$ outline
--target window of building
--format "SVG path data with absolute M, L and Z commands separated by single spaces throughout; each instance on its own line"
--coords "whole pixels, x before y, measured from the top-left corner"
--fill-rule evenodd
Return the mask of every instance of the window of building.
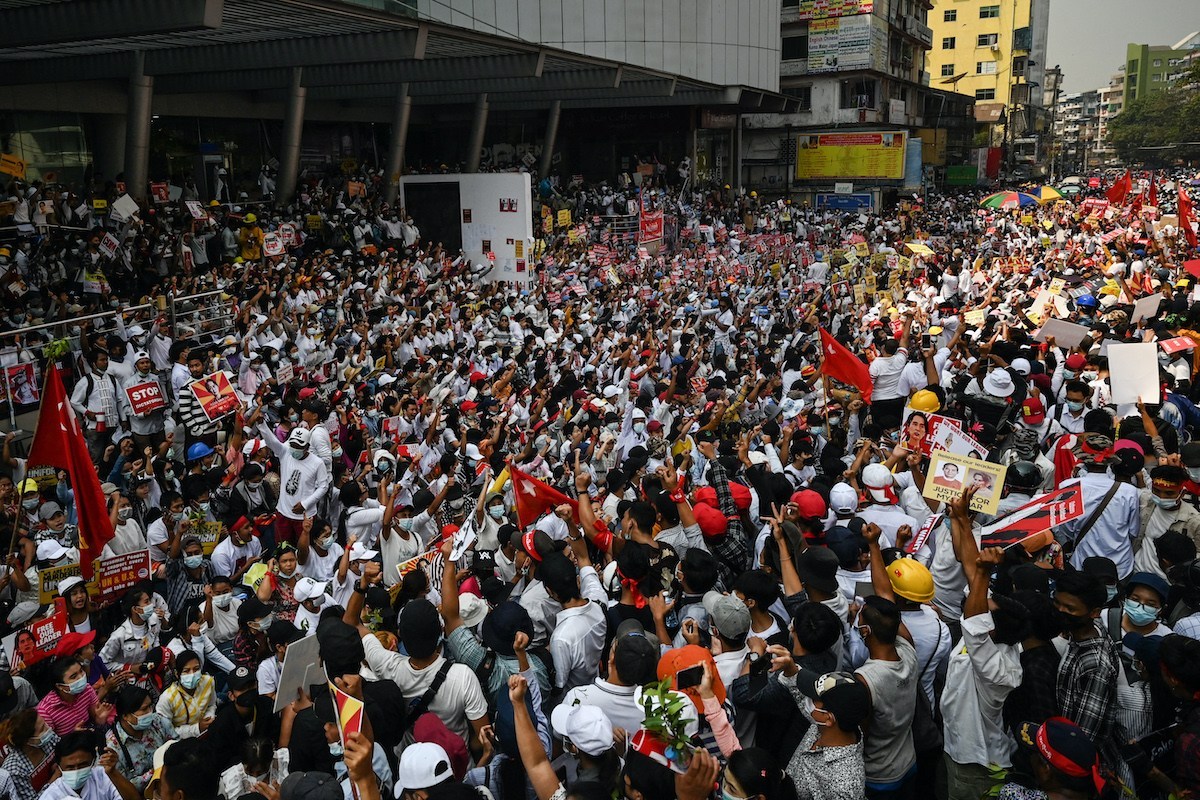
M 786 8 L 793 7 L 798 7 L 799 3 L 799 0 L 783 0 L 782 7 Z
M 877 107 L 876 98 L 876 82 L 870 79 L 841 80 L 840 89 L 840 108 L 862 108 L 873 109 Z
M 977 89 L 975 92 L 975 99 L 978 101 L 987 101 L 995 99 L 995 88 L 988 88 L 986 89 Z
M 808 55 L 808 34 L 803 35 L 785 36 L 782 40 L 782 47 L 781 56 L 782 60 L 796 60 L 807 59 Z
M 984 19 L 999 18 L 1000 14 L 1000 5 L 986 5 L 980 7 L 979 15 L 980 19 Z
M 957 9 L 945 10 L 943 16 L 945 22 L 955 22 L 957 19 Z
M 981 34 L 977 36 L 977 47 L 987 47 L 998 43 L 998 34 L 993 33 L 991 34 Z
M 946 77 L 952 77 L 955 73 L 955 65 L 951 63 L 952 64 L 943 64 L 941 67 L 941 76 Z
M 812 99 L 812 85 L 807 86 L 793 87 L 782 89 L 782 93 L 787 96 L 792 97 L 798 100 L 800 110 L 810 110 Z
M 956 41 L 956 37 L 944 37 L 941 44 L 943 50 L 950 50 L 955 49 Z
M 1017 57 L 1013 59 L 1012 73 L 1014 77 L 1019 77 L 1025 74 L 1027 58 L 1022 56 L 1023 57 Z
M 983 62 L 977 62 L 976 67 L 976 74 L 983 75 L 991 75 L 996 74 L 997 70 L 996 62 L 990 61 Z
M 1162 78 L 1162 75 L 1158 73 L 1152 73 L 1151 78 L 1152 82 L 1161 82 Z
M 1157 67 L 1161 67 L 1163 63 L 1161 59 L 1153 59 L 1152 64 L 1152 66 Z

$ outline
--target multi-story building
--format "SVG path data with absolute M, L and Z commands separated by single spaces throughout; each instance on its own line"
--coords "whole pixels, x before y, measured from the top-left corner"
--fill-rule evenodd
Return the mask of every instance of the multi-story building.
M 1109 122 L 1123 110 L 1125 81 L 1124 67 L 1112 76 L 1108 84 L 1098 90 L 1098 130 L 1095 154 L 1101 165 L 1105 165 L 1116 158 L 1115 150 L 1108 141 Z
M 1139 98 L 1166 90 L 1182 73 L 1190 55 L 1200 49 L 1200 31 L 1190 34 L 1173 45 L 1153 45 L 1129 43 L 1126 50 L 1123 101 L 1126 105 Z
M 848 208 L 879 203 L 903 187 L 919 187 L 932 170 L 966 161 L 972 134 L 971 99 L 931 85 L 925 70 L 925 54 L 934 40 L 928 21 L 930 0 L 783 0 L 779 26 L 781 45 L 779 91 L 799 101 L 799 112 L 748 114 L 742 116 L 743 157 L 741 174 L 746 188 L 792 196 L 799 200 Z
M 1040 133 L 1044 132 L 1048 117 L 1042 102 L 1042 91 L 1045 87 L 1046 53 L 1049 16 L 1049 0 L 934 0 L 929 23 L 933 31 L 933 42 L 927 58 L 927 68 L 934 81 L 954 81 L 958 91 L 974 97 L 976 119 L 986 133 L 986 144 L 994 146 L 1007 145 L 1008 166 L 1022 165 L 1031 170 L 1042 157 Z
M 1096 151 L 1099 137 L 1099 90 L 1085 92 L 1061 94 L 1055 111 L 1054 138 L 1059 144 L 1057 168 L 1060 174 L 1067 175 L 1086 170 L 1097 165 L 1099 161 Z

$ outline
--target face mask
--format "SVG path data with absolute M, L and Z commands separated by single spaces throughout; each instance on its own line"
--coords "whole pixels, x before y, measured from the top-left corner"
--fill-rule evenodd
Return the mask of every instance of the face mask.
M 824 426 L 814 426 L 809 428 L 814 436 L 822 436 L 825 434 L 825 430 Z
M 1078 412 L 1083 410 L 1084 406 L 1084 402 L 1069 401 L 1069 399 L 1066 403 L 1068 409 L 1072 412 Z
M 174 522 L 178 522 L 182 520 L 185 516 L 185 512 L 180 512 L 176 513 L 172 512 L 171 517 Z
M 1155 620 L 1160 610 L 1155 608 L 1128 598 L 1124 604 L 1124 611 L 1131 623 L 1138 626 L 1147 625 Z
M 323 594 L 313 598 L 309 601 L 314 607 L 319 608 L 325 603 L 326 596 Z
M 371 408 L 366 411 L 366 415 L 370 418 L 374 419 L 374 418 L 378 417 L 379 413 L 378 409 Z
M 1106 589 L 1106 603 L 1110 602 L 1117 596 L 1118 592 L 1118 587 L 1114 586 L 1107 586 Z
M 103 367 L 95 366 L 94 370 L 97 375 L 105 375 L 107 371 L 107 366 Z
M 185 568 L 194 569 L 202 565 L 203 559 L 203 555 L 195 555 L 193 556 L 185 556 L 184 561 Z
M 413 530 L 414 522 L 414 518 L 403 518 L 398 521 L 399 526 L 402 530 L 410 532 Z
M 237 697 L 235 701 L 236 705 L 242 708 L 251 708 L 255 705 L 256 695 L 250 692 L 245 692 Z
M 147 605 L 145 606 L 137 607 L 136 611 L 138 615 L 143 621 L 148 620 L 153 616 L 153 610 L 151 605 Z
M 1190 479 L 1194 482 L 1200 482 L 1200 468 L 1190 467 L 1187 470 Z
M 183 687 L 188 690 L 194 690 L 199 684 L 202 673 L 198 672 L 182 675 L 180 679 L 180 682 Z
M 605 426 L 608 431 L 612 433 L 616 433 L 618 429 L 617 423 L 609 423 Z
M 638 434 L 642 434 L 645 430 L 645 423 L 639 422 L 635 422 L 632 427 L 634 432 Z
M 722 800 L 745 800 L 745 798 L 738 797 L 737 795 L 731 794 L 727 788 L 722 787 L 722 795 L 721 793 Z
M 344 751 L 343 745 L 339 742 L 328 743 L 329 754 L 335 758 L 342 758 Z
M 1064 377 L 1067 379 L 1074 379 L 1077 375 L 1076 371 L 1064 369 Z
M 296 573 L 296 569 L 289 572 L 285 572 L 281 570 L 278 573 L 279 577 L 286 580 L 292 578 Z
M 324 550 L 328 550 L 330 546 L 333 542 L 333 536 L 329 535 L 321 538 L 316 541 L 317 546 Z
M 122 522 L 124 522 L 131 518 L 132 514 L 132 508 L 124 507 L 118 510 L 118 519 Z
M 499 520 L 504 517 L 505 509 L 501 506 L 488 506 L 488 512 L 492 518 Z
M 82 676 L 66 685 L 68 692 L 72 695 L 78 695 L 84 692 L 88 685 L 87 676 Z
M 1165 509 L 1171 509 L 1176 507 L 1179 503 L 1180 499 L 1179 497 L 1171 498 L 1165 498 L 1155 495 L 1151 495 L 1150 499 L 1157 507 Z
M 201 502 L 197 504 L 198 510 L 202 513 L 206 515 L 209 513 L 210 507 L 210 502 Z
M 341 458 L 343 454 L 342 448 L 331 449 L 331 454 L 333 458 Z
M 833 427 L 837 427 L 841 422 L 841 417 L 831 416 L 828 419 L 829 426 Z
M 213 604 L 218 608 L 223 609 L 228 609 L 231 604 L 232 598 L 232 594 L 225 594 L 221 595 L 216 595 L 212 597 Z
M 149 377 L 150 373 L 149 371 L 138 370 L 138 376 L 144 379 Z
M 298 422 L 299 418 L 299 415 L 295 414 L 292 414 L 288 415 L 288 420 L 293 423 Z
M 54 742 L 55 734 L 52 729 L 47 729 L 39 738 L 37 742 L 38 746 L 44 749 L 50 746 Z
M 255 624 L 257 630 L 262 631 L 266 631 L 274 621 L 274 613 L 269 613 L 268 615 L 258 620 Z
M 93 764 L 79 769 L 62 771 L 62 780 L 74 791 L 79 791 L 87 782 L 93 769 Z
M 136 718 L 133 727 L 135 730 L 142 731 L 148 730 L 154 723 L 154 713 L 149 713 L 147 714 Z
M 308 451 L 306 449 L 293 447 L 288 449 L 292 456 L 298 460 L 302 459 L 306 456 Z
M 1069 613 L 1055 610 L 1055 613 L 1061 629 L 1068 633 L 1090 624 L 1091 620 L 1087 617 L 1074 615 Z

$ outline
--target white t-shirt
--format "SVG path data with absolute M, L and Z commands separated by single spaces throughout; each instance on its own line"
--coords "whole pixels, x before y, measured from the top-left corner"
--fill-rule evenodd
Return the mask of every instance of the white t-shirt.
M 487 703 L 475 673 L 464 664 L 453 664 L 448 672 L 444 683 L 429 705 L 429 710 L 442 720 L 450 730 L 468 740 L 471 734 L 470 721 L 483 718 L 487 713 Z M 409 658 L 386 650 L 374 635 L 363 638 L 366 662 L 379 680 L 394 680 L 406 700 L 421 697 L 433 682 L 445 659 L 443 655 L 421 670 L 414 669 Z
M 340 544 L 333 542 L 326 554 L 321 555 L 315 546 L 310 546 L 306 562 L 298 566 L 300 574 L 322 582 L 331 580 L 336 574 L 339 562 L 344 551 Z

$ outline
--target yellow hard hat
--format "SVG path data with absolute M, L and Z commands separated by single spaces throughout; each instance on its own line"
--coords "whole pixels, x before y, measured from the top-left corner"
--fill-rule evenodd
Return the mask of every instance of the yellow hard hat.
M 895 594 L 917 603 L 927 603 L 933 599 L 935 592 L 934 582 L 930 571 L 920 562 L 910 558 L 899 558 L 888 565 L 887 570 L 888 576 Z
M 247 213 L 244 219 L 246 223 L 256 223 L 257 219 L 256 215 L 252 213 Z
M 753 197 L 757 197 L 757 192 L 752 190 L 750 193 L 750 196 Z
M 911 398 L 908 405 L 914 409 L 926 413 L 934 413 L 940 410 L 940 402 L 937 395 L 932 391 L 927 389 L 923 389 L 915 393 Z
M 30 478 L 26 478 L 17 487 L 19 496 L 28 493 L 35 493 L 40 490 L 36 481 Z
M 216 207 L 220 206 L 220 202 L 218 200 L 214 199 L 209 202 L 209 207 Z

